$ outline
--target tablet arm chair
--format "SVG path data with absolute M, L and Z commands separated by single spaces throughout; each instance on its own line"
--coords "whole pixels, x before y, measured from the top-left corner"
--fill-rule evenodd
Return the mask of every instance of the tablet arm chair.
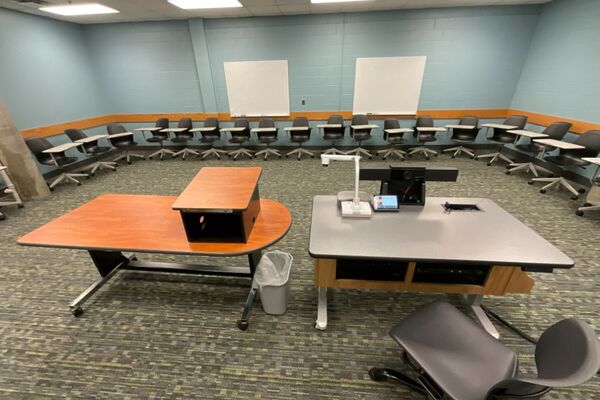
M 327 121 L 327 125 L 340 125 L 340 127 L 323 128 L 323 139 L 332 143 L 332 147 L 322 152 L 322 154 L 346 154 L 345 152 L 335 148 L 335 142 L 344 139 L 345 129 L 343 117 L 340 115 L 330 115 Z
M 576 215 L 583 216 L 586 211 L 600 211 L 600 165 L 597 165 L 595 175 L 590 179 L 591 187 L 589 191 L 585 202 L 582 206 L 577 209 Z
M 112 124 L 107 125 L 107 132 L 109 135 L 109 140 L 112 146 L 116 148 L 125 150 L 112 161 L 116 162 L 122 159 L 126 160 L 127 164 L 131 164 L 131 157 L 137 157 L 135 158 L 145 159 L 145 156 L 138 154 L 129 152 L 129 148 L 137 146 L 137 144 L 134 140 L 133 134 L 116 137 L 110 137 L 110 135 L 114 135 L 129 132 L 121 125 L 116 124 Z
M 543 153 L 546 147 L 544 145 L 537 143 L 529 139 L 529 143 L 517 144 L 515 149 L 528 153 L 531 157 L 531 161 L 523 163 L 511 163 L 505 173 L 509 175 L 513 172 L 524 170 L 532 173 L 536 177 L 540 176 L 538 168 L 534 163 L 536 157 L 539 153 Z M 573 124 L 566 122 L 555 122 L 544 129 L 542 133 L 548 135 L 548 139 L 562 140 Z
M 346 154 L 351 155 L 365 156 L 372 159 L 372 154 L 368 151 L 360 147 L 362 142 L 371 138 L 371 128 L 362 129 L 356 129 L 352 126 L 369 125 L 368 117 L 362 114 L 358 114 L 353 116 L 350 128 L 350 135 L 353 140 L 358 141 L 358 147 L 354 149 L 347 152 Z
M 577 318 L 564 319 L 548 328 L 540 337 L 535 350 L 535 360 L 537 368 L 537 376 L 520 376 L 518 369 L 518 359 L 516 353 L 495 339 L 450 304 L 439 301 L 422 308 L 391 329 L 390 336 L 402 347 L 404 360 L 416 375 L 416 379 L 395 370 L 383 368 L 372 368 L 369 372 L 371 379 L 378 381 L 393 380 L 406 385 L 431 399 L 474 400 L 496 400 L 539 399 L 556 387 L 567 387 L 583 384 L 594 376 L 600 367 L 600 344 L 593 329 Z
M 0 179 L 4 184 L 4 188 L 0 190 L 0 206 L 17 205 L 18 208 L 24 208 L 23 202 L 10 177 L 7 170 L 8 168 L 0 163 Z M 12 197 L 12 200 L 7 199 L 8 195 Z
M 239 144 L 240 148 L 236 150 L 231 151 L 227 154 L 235 161 L 240 155 L 245 155 L 250 158 L 253 158 L 254 156 L 253 152 L 243 147 L 243 144 L 250 140 L 250 125 L 248 119 L 244 118 L 240 118 L 235 120 L 234 124 L 234 128 L 245 128 L 238 131 L 230 131 L 231 136 L 229 142 L 233 144 Z
M 159 156 L 161 161 L 162 161 L 165 155 L 170 155 L 172 156 L 176 153 L 173 151 L 168 149 L 164 149 L 164 141 L 169 140 L 169 133 L 162 131 L 169 128 L 169 118 L 160 118 L 156 121 L 155 126 L 156 130 L 151 132 L 152 136 L 146 140 L 151 143 L 159 143 L 160 149 L 152 154 L 147 158 L 151 159 L 156 156 Z
M 117 162 L 111 161 L 100 161 L 100 156 L 105 153 L 111 150 L 111 148 L 107 146 L 98 146 L 98 140 L 85 143 L 81 146 L 76 147 L 79 151 L 87 156 L 92 156 L 95 160 L 92 164 L 84 168 L 84 170 L 90 170 L 90 175 L 94 176 L 97 170 L 107 168 L 116 171 Z M 87 138 L 87 135 L 78 129 L 68 129 L 64 131 L 72 142 Z
M 584 157 L 597 157 L 600 152 L 600 130 L 590 130 L 579 136 L 573 143 L 585 147 L 581 149 L 574 149 L 568 150 L 560 149 L 558 155 L 552 156 L 547 156 L 542 159 L 558 167 L 562 170 L 569 167 L 580 168 L 585 168 L 591 164 L 581 159 Z M 527 183 L 532 184 L 535 182 L 543 182 L 548 183 L 540 189 L 540 193 L 544 194 L 550 187 L 563 187 L 572 194 L 571 199 L 577 200 L 580 193 L 584 193 L 585 189 L 581 188 L 577 191 L 563 176 L 558 177 L 534 178 Z
M 255 157 L 264 156 L 264 160 L 267 160 L 269 155 L 273 155 L 280 158 L 282 157 L 279 151 L 276 150 L 269 147 L 271 143 L 278 141 L 278 130 L 275 126 L 273 119 L 269 118 L 263 118 L 259 120 L 258 129 L 265 128 L 270 130 L 266 131 L 256 131 L 258 142 L 266 144 L 266 148 L 262 150 L 255 153 Z
M 501 159 L 510 164 L 515 162 L 501 152 L 505 144 L 514 144 L 518 136 L 507 132 L 510 130 L 521 130 L 525 128 L 528 118 L 527 116 L 516 115 L 510 117 L 503 122 L 503 125 L 515 126 L 511 129 L 493 128 L 493 133 L 492 137 L 488 137 L 487 141 L 497 144 L 499 146 L 497 151 L 492 153 L 476 156 L 475 159 L 480 159 L 489 158 L 487 165 L 490 166 L 499 159 Z
M 193 128 L 192 127 L 192 118 L 181 118 L 178 122 L 177 131 L 173 131 L 175 136 L 170 140 L 174 143 L 179 144 L 185 146 L 181 150 L 173 154 L 173 158 L 174 158 L 180 155 L 182 156 L 182 160 L 186 160 L 185 159 L 187 155 L 194 155 L 199 156 L 199 152 L 195 150 L 191 149 L 187 147 L 188 141 L 193 140 L 194 134 L 189 130 Z
M 459 145 L 451 148 L 444 149 L 443 152 L 454 152 L 450 157 L 454 158 L 462 153 L 467 153 L 473 160 L 475 157 L 473 150 L 463 146 L 464 145 L 474 143 L 480 130 L 478 126 L 479 122 L 479 118 L 475 116 L 465 116 L 460 120 L 458 125 L 467 126 L 471 126 L 475 127 L 471 129 L 465 128 L 452 128 L 452 133 L 451 140 Z
M 384 138 L 390 147 L 380 150 L 377 154 L 382 156 L 384 160 L 388 157 L 394 155 L 399 157 L 402 161 L 406 155 L 406 151 L 400 150 L 397 146 L 403 144 L 404 140 L 403 139 L 404 133 L 413 130 L 409 130 L 398 132 L 387 132 L 390 130 L 394 131 L 395 130 L 401 129 L 399 121 L 395 119 L 386 119 L 384 122 Z
M 433 128 L 434 126 L 433 118 L 429 116 L 422 116 L 417 118 L 416 123 L 414 129 L 414 135 L 421 146 L 409 149 L 408 157 L 417 154 L 423 154 L 428 160 L 430 157 L 430 155 L 438 156 L 438 152 L 434 150 L 430 149 L 425 146 L 425 143 L 429 142 L 433 142 L 437 140 L 436 132 L 432 131 L 419 131 L 418 127 L 419 128 Z
M 302 144 L 310 140 L 311 130 L 308 119 L 305 117 L 296 117 L 293 122 L 292 126 L 296 128 L 304 128 L 306 129 L 289 131 L 289 136 L 291 143 L 298 143 L 298 148 L 287 153 L 285 157 L 289 157 L 297 154 L 297 159 L 300 160 L 303 154 L 314 158 L 314 153 L 309 151 L 302 148 Z
M 39 163 L 43 165 L 54 166 L 60 171 L 59 175 L 49 186 L 50 190 L 53 190 L 55 186 L 62 182 L 70 183 L 74 183 L 79 186 L 82 184 L 75 178 L 80 177 L 90 177 L 86 174 L 82 173 L 68 173 L 64 171 L 64 167 L 77 161 L 77 157 L 70 157 L 65 155 L 65 152 L 55 153 L 44 153 L 44 150 L 50 149 L 54 147 L 54 145 L 46 139 L 34 137 L 25 140 L 27 146 Z
M 206 130 L 201 132 L 201 142 L 207 144 L 211 146 L 208 150 L 201 152 L 202 160 L 210 156 L 215 156 L 216 158 L 221 159 L 221 155 L 227 154 L 227 151 L 215 148 L 215 142 L 221 139 L 221 135 L 220 131 L 219 122 L 217 118 L 210 117 L 206 119 L 204 123 L 204 128 L 212 128 L 212 130 Z

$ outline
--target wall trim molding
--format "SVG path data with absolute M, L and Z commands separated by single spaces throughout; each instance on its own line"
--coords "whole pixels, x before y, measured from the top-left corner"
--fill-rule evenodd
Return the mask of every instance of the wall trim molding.
M 232 119 L 229 113 L 212 113 L 197 112 L 193 113 L 144 113 L 122 114 L 109 114 L 21 130 L 21 134 L 24 138 L 35 137 L 49 137 L 63 133 L 65 129 L 88 129 L 113 123 L 131 123 L 154 122 L 157 118 L 165 117 L 173 121 L 185 117 L 189 117 L 196 121 L 211 117 L 217 117 L 221 121 L 231 121 Z M 600 123 L 594 123 L 516 109 L 447 109 L 445 110 L 419 110 L 416 116 L 429 115 L 435 119 L 456 119 L 466 115 L 472 115 L 488 119 L 505 118 L 509 115 L 518 114 L 527 115 L 530 123 L 545 126 L 557 121 L 565 121 L 574 124 L 570 132 L 581 133 L 593 129 L 600 129 Z M 275 117 L 274 120 L 289 120 L 299 116 L 304 116 L 311 120 L 326 120 L 329 115 L 336 114 L 342 115 L 346 119 L 352 118 L 352 111 L 294 111 L 287 117 Z M 373 115 L 369 117 L 380 119 L 391 118 L 402 119 L 414 119 L 416 115 Z M 258 120 L 258 117 L 252 117 L 251 120 Z

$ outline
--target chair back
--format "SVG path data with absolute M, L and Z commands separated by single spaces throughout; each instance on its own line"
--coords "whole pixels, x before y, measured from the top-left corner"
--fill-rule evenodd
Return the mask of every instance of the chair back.
M 204 123 L 204 127 L 212 127 L 217 128 L 216 130 L 220 129 L 219 128 L 219 121 L 217 118 L 211 117 L 206 119 Z
M 204 125 L 205 128 L 215 128 L 210 131 L 205 131 L 201 132 L 202 137 L 205 142 L 212 142 L 221 138 L 220 128 L 218 119 L 213 117 L 205 118 Z
M 169 119 L 167 118 L 160 118 L 156 120 L 155 127 L 160 127 L 161 129 L 165 129 L 169 128 Z
M 250 137 L 250 124 L 248 119 L 244 118 L 239 118 L 234 121 L 234 127 L 239 128 L 246 128 L 242 131 L 237 131 L 239 132 L 234 131 L 230 132 L 232 137 L 243 137 L 249 139 Z
M 558 140 L 562 140 L 563 138 L 572 126 L 572 124 L 567 122 L 555 122 L 550 125 L 544 129 L 543 133 L 548 135 L 552 139 Z
M 275 124 L 273 119 L 269 118 L 263 118 L 259 120 L 258 127 L 261 128 L 270 128 L 275 127 Z
M 107 125 L 107 133 L 110 135 L 127 132 L 127 131 L 123 125 L 111 123 L 112 124 Z
M 66 129 L 64 132 L 69 138 L 72 142 L 74 142 L 78 140 L 83 139 L 87 137 L 87 135 L 82 131 L 78 129 Z M 97 147 L 97 141 L 86 143 L 83 145 L 87 151 L 91 148 L 96 147 Z M 80 153 L 86 153 L 84 149 L 83 150 L 81 145 L 77 147 L 77 149 Z
M 277 140 L 277 130 L 271 132 L 257 132 L 257 138 L 262 142 L 271 142 Z M 258 127 L 261 128 L 274 128 L 275 126 L 274 120 L 270 118 L 263 118 L 259 120 Z
M 294 119 L 292 126 L 295 127 L 309 127 L 309 122 L 307 118 L 302 116 L 299 116 Z
M 600 130 L 591 130 L 586 132 L 577 138 L 574 143 L 585 147 L 585 149 L 580 149 L 570 152 L 571 154 L 575 154 L 579 157 L 596 157 L 600 152 Z
M 385 132 L 385 130 L 392 129 L 398 129 L 401 127 L 399 121 L 395 119 L 385 119 L 384 122 L 384 139 L 389 142 L 391 141 L 395 144 L 402 143 L 402 139 L 405 134 L 401 132 L 397 133 L 391 133 Z
M 366 125 L 369 123 L 368 118 L 366 115 L 362 114 L 356 114 L 358 115 L 353 115 L 351 124 L 354 125 Z
M 25 140 L 26 145 L 37 160 L 42 164 L 47 164 L 52 162 L 52 155 L 42 152 L 48 149 L 54 147 L 51 142 L 44 138 L 33 137 Z
M 476 127 L 472 129 L 468 129 L 452 128 L 452 138 L 463 141 L 475 141 L 476 138 L 480 130 L 478 126 L 479 120 L 478 116 L 464 116 L 459 120 L 459 125 L 473 126 Z
M 398 120 L 394 119 L 386 119 L 384 122 L 384 130 L 391 129 L 398 129 L 400 128 L 400 124 Z
M 178 128 L 185 128 L 186 130 L 179 132 L 175 132 L 175 137 L 180 138 L 184 138 L 193 139 L 193 133 L 190 133 L 189 130 L 192 129 L 193 125 L 192 123 L 192 119 L 187 117 L 183 117 L 185 118 L 181 118 L 178 122 Z
M 432 117 L 427 115 L 423 116 L 421 116 L 417 117 L 415 127 L 434 127 L 434 122 Z
M 515 130 L 520 130 L 524 129 L 526 125 L 528 120 L 528 116 L 519 115 L 515 115 L 508 118 L 504 121 L 504 125 L 507 125 L 516 126 Z
M 343 116 L 335 114 L 336 115 L 330 115 L 327 121 L 327 124 L 336 124 L 342 126 L 339 128 L 323 128 L 323 135 L 324 139 L 329 140 L 337 140 L 343 138 L 345 132 L 344 121 Z

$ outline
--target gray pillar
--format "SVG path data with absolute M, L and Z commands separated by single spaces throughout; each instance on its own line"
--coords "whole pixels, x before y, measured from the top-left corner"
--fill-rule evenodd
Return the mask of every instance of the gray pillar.
M 0 97 L 0 162 L 4 165 L 8 167 L 8 173 L 15 187 L 23 200 L 36 199 L 42 198 L 47 196 L 51 193 L 31 153 L 27 147 L 8 110 L 3 100 Z

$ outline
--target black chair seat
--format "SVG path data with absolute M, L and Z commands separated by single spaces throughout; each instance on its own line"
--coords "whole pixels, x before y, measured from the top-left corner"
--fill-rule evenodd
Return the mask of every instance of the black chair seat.
M 361 141 L 370 139 L 371 137 L 371 136 L 370 132 L 366 132 L 356 131 L 358 132 L 354 132 L 353 136 L 351 137 L 355 140 Z
M 399 144 L 404 143 L 403 137 L 402 136 L 392 135 L 388 135 L 386 140 L 387 140 L 388 143 L 393 144 Z
M 324 133 L 323 136 L 324 139 L 327 140 L 331 141 L 335 140 L 339 140 L 343 138 L 343 133 Z
M 520 144 L 516 146 L 517 149 L 524 152 L 531 153 L 539 153 L 543 151 L 545 147 L 536 143 L 529 143 L 527 144 Z
M 451 138 L 452 141 L 461 143 L 468 142 L 474 142 L 476 138 L 472 135 L 463 133 L 457 133 L 459 132 L 455 133 L 454 134 Z
M 431 133 L 427 132 L 429 133 L 422 133 L 418 135 L 418 141 L 421 142 L 432 142 L 437 140 L 435 133 Z
M 306 135 L 291 135 L 290 137 L 290 141 L 294 143 L 301 143 L 305 142 L 309 140 L 309 137 Z
M 514 135 L 507 136 L 503 135 L 498 135 L 488 139 L 489 142 L 491 142 L 499 144 L 507 144 L 512 143 L 516 140 Z
M 436 302 L 425 307 L 405 319 L 391 330 L 390 335 L 428 374 L 453 400 L 485 400 L 490 388 L 506 379 L 512 378 L 516 374 L 518 362 L 516 354 L 496 340 L 450 304 L 443 302 Z
M 64 156 L 59 153 L 54 155 L 54 157 L 59 166 L 61 166 L 73 163 L 77 161 L 77 157 L 70 157 Z M 51 158 L 49 159 L 45 159 L 40 161 L 41 164 L 55 166 L 54 162 Z
M 111 150 L 111 148 L 106 146 L 92 146 L 94 147 L 86 148 L 86 150 L 87 152 L 93 154 L 98 154 L 106 152 L 110 150 Z
M 205 134 L 201 137 L 200 141 L 203 143 L 211 143 L 220 139 L 220 135 L 216 134 Z
M 169 138 L 164 136 L 160 136 L 156 135 L 158 136 L 153 136 L 145 140 L 148 142 L 155 143 L 160 143 L 168 139 Z
M 127 140 L 125 141 L 111 141 L 112 145 L 117 148 L 122 148 L 132 146 L 138 145 L 137 144 L 135 141 L 131 140 Z
M 261 143 L 272 143 L 276 141 L 277 141 L 277 137 L 273 137 L 269 136 L 270 137 L 266 137 L 262 136 L 264 137 L 259 137 L 258 141 Z
M 229 140 L 230 143 L 235 143 L 240 144 L 238 143 L 243 143 L 249 140 L 250 139 L 246 136 L 232 136 Z
M 191 138 L 183 136 L 179 136 L 181 137 L 174 137 L 174 138 L 170 140 L 175 143 L 187 143 Z
M 565 166 L 576 166 L 581 167 L 589 165 L 589 163 L 580 159 L 576 156 L 567 153 L 565 154 L 561 154 L 554 156 L 550 156 L 544 157 L 544 160 L 558 165 Z

